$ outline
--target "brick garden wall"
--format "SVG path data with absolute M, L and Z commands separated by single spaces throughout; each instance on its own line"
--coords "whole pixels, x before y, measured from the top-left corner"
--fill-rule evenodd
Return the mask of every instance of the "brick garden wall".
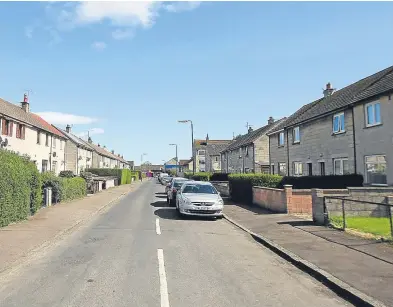
M 312 213 L 312 200 L 311 189 L 297 190 L 293 189 L 295 190 L 292 190 L 292 197 L 291 201 L 287 203 L 288 209 L 288 213 L 313 214 Z
M 285 213 L 287 212 L 286 199 L 285 191 L 282 189 L 278 189 L 262 187 L 253 187 L 253 203 L 263 208 L 270 210 L 274 212 Z

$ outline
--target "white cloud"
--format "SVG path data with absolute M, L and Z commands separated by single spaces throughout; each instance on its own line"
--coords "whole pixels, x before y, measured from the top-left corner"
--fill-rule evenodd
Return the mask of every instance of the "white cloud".
M 93 48 L 100 51 L 100 50 L 104 50 L 107 46 L 108 45 L 104 42 L 100 42 L 96 41 L 98 42 L 94 42 L 92 45 Z
M 121 40 L 126 39 L 132 37 L 133 37 L 134 33 L 131 29 L 116 29 L 116 30 L 112 32 L 112 38 L 116 40 Z
M 79 133 L 76 134 L 76 136 L 83 138 L 88 136 L 88 135 L 90 136 L 99 134 L 103 134 L 105 132 L 104 129 L 100 128 L 92 128 L 87 131 Z
M 78 124 L 89 124 L 93 123 L 97 121 L 97 119 L 89 117 L 63 113 L 57 112 L 37 112 L 39 113 L 35 113 L 40 116 L 46 120 L 48 122 L 55 125 L 66 125 L 71 124 L 69 125 Z
M 180 1 L 178 2 L 173 2 L 168 4 L 164 4 L 164 8 L 169 12 L 178 13 L 178 12 L 189 11 L 194 9 L 200 6 L 201 2 L 197 1 Z

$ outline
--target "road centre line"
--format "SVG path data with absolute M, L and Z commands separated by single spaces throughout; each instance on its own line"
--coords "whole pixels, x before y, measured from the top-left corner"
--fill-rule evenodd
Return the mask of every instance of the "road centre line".
M 161 235 L 161 231 L 159 222 L 159 218 L 156 218 L 156 231 L 157 235 Z
M 166 275 L 165 268 L 163 250 L 161 249 L 157 249 L 158 260 L 159 268 L 160 288 L 161 303 L 161 307 L 170 307 L 169 303 L 169 299 L 168 292 Z

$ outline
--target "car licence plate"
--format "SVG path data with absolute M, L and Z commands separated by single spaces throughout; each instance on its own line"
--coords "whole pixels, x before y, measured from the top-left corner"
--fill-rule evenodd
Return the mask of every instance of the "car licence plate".
M 212 208 L 205 206 L 199 206 L 198 205 L 197 210 L 209 210 Z

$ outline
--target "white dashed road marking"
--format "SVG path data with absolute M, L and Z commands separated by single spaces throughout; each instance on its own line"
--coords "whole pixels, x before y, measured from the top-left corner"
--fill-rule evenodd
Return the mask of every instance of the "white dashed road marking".
M 160 288 L 161 302 L 161 307 L 170 307 L 169 302 L 168 292 L 166 275 L 165 268 L 163 251 L 162 249 L 158 249 L 157 251 L 159 267 Z
M 159 222 L 159 218 L 156 218 L 156 231 L 157 235 L 161 235 L 161 231 Z

